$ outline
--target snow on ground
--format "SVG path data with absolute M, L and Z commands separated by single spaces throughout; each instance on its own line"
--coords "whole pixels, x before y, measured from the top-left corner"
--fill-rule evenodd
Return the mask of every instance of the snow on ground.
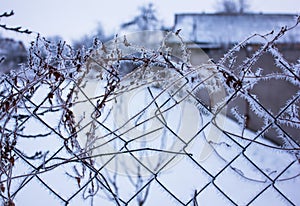
M 155 171 L 154 166 L 159 160 L 166 164 L 166 168 L 160 165 L 161 170 L 156 178 L 149 172 L 143 171 L 143 185 L 151 181 L 150 191 L 145 205 L 180 205 L 180 201 L 185 205 L 192 199 L 195 192 L 200 192 L 196 199 L 200 205 L 234 205 L 225 195 L 227 195 L 236 205 L 246 205 L 256 196 L 261 193 L 250 205 L 292 205 L 283 195 L 296 205 L 300 205 L 300 198 L 297 192 L 300 182 L 300 177 L 290 178 L 299 174 L 300 166 L 292 154 L 286 151 L 271 148 L 230 135 L 226 135 L 215 131 L 217 128 L 211 124 L 212 114 L 201 114 L 195 105 L 184 101 L 177 109 L 178 112 L 171 111 L 164 114 L 165 121 L 175 130 L 184 124 L 185 130 L 192 130 L 180 134 L 189 135 L 180 146 L 184 146 L 184 150 L 176 151 L 182 154 L 162 156 L 163 152 L 146 152 L 137 154 L 136 157 L 142 157 L 147 167 Z M 72 164 L 66 164 L 47 172 L 32 176 L 32 180 L 20 191 L 15 200 L 17 205 L 58 205 L 62 202 L 39 180 L 42 180 L 56 192 L 66 199 L 79 190 L 75 180 L 66 175 L 66 171 L 72 173 Z M 46 159 L 52 155 L 63 145 L 63 141 L 53 134 L 45 138 L 31 139 L 20 138 L 18 149 L 32 155 L 37 151 L 49 151 L 45 157 Z M 132 175 L 132 180 L 136 178 L 136 164 L 129 165 L 130 154 L 120 155 L 119 161 L 125 164 L 125 168 L 118 168 L 117 179 L 120 197 L 127 201 L 136 193 L 136 189 L 128 177 Z M 131 145 L 133 149 L 161 147 L 166 150 L 178 149 L 180 147 L 172 147 L 178 139 L 165 131 L 160 133 L 156 133 L 145 141 L 140 141 Z M 150 92 L 145 88 L 129 98 L 130 103 L 126 111 L 129 116 L 134 116 L 141 108 L 150 103 L 144 92 Z M 256 137 L 256 133 L 248 130 L 243 131 L 236 122 L 224 116 L 222 129 L 238 135 L 243 133 L 245 138 L 252 139 Z M 45 127 L 36 120 L 26 122 L 24 133 L 37 134 L 45 130 Z M 139 131 L 125 138 L 131 138 L 136 137 L 149 128 L 154 129 L 161 126 L 157 120 L 152 120 L 143 128 L 133 128 Z M 100 189 L 94 200 L 96 205 L 116 205 L 112 201 L 108 201 Z M 27 163 L 20 161 L 16 165 L 15 175 L 25 174 L 32 170 Z M 46 122 L 53 126 L 58 119 L 58 113 L 52 115 L 41 117 Z M 80 194 L 70 201 L 70 205 L 87 205 L 88 203 L 83 201 Z M 149 108 L 150 113 L 145 112 L 144 116 L 138 117 L 139 121 L 154 114 L 150 111 L 156 108 L 153 102 Z M 105 119 L 106 124 L 112 128 L 118 126 L 113 121 L 116 116 L 112 114 L 112 119 Z M 111 177 L 115 174 L 112 166 L 102 172 Z M 256 141 L 272 146 L 277 147 L 260 136 Z M 69 157 L 68 153 L 63 149 L 56 155 L 60 157 Z M 169 96 L 162 95 L 156 102 L 161 105 Z M 111 145 L 111 149 L 115 147 L 120 147 L 121 143 L 116 141 Z M 162 147 L 161 138 L 165 138 L 171 144 L 166 144 Z M 106 158 L 97 160 L 97 167 L 103 166 L 101 162 Z M 158 88 L 152 88 L 153 94 L 160 94 Z M 105 150 L 93 150 L 99 154 L 106 154 Z M 38 95 L 31 100 L 37 102 L 41 101 Z M 121 108 L 114 107 L 121 113 L 124 105 L 121 102 Z M 203 133 L 196 133 L 207 124 Z M 204 138 L 213 140 L 210 146 Z M 220 134 L 219 138 L 211 137 L 215 134 Z M 136 205 L 135 199 L 128 205 Z M 57 163 L 52 160 L 47 166 Z M 15 183 L 20 183 L 23 178 L 19 178 Z M 133 173 L 126 174 L 130 169 Z M 163 156 L 167 159 L 158 159 Z M 39 160 L 36 165 L 42 164 Z M 40 95 L 44 94 L 42 89 Z M 172 195 L 179 199 L 177 201 Z M 126 161 L 122 162 L 123 157 Z

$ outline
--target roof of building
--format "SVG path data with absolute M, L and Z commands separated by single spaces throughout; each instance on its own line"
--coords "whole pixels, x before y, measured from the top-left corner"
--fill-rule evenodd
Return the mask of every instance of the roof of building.
M 210 44 L 226 44 L 242 42 L 244 40 L 254 34 L 264 35 L 274 30 L 273 34 L 268 36 L 268 40 L 276 35 L 281 29 L 284 26 L 290 27 L 296 24 L 297 20 L 297 15 L 289 14 L 256 14 L 252 13 L 242 14 L 230 14 L 220 13 L 210 14 L 200 13 L 198 14 L 175 14 L 175 21 L 174 30 L 182 29 L 181 34 L 184 37 L 188 40 L 199 43 Z M 287 32 L 279 41 L 281 43 L 300 43 L 300 24 L 297 27 Z M 263 38 L 259 37 L 255 37 L 250 40 L 251 43 L 259 43 L 264 42 Z

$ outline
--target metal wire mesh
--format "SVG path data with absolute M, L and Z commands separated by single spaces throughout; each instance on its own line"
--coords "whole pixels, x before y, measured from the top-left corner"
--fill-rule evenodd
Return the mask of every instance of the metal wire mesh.
M 55 45 L 39 38 L 30 50 L 29 63 L 20 70 L 1 78 L 1 195 L 4 205 L 36 205 L 47 203 L 53 205 L 63 204 L 68 205 L 152 205 L 156 204 L 171 205 L 264 205 L 272 201 L 279 205 L 299 205 L 300 201 L 297 191 L 299 184 L 299 143 L 284 129 L 288 127 L 299 129 L 297 106 L 299 102 L 299 65 L 290 64 L 280 57 L 282 73 L 264 76 L 254 71 L 253 62 L 263 57 L 263 53 L 270 51 L 275 55 L 275 59 L 279 57 L 273 50 L 275 41 L 281 34 L 261 47 L 249 60 L 244 63 L 242 72 L 237 73 L 231 68 L 226 67 L 226 58 L 231 59 L 242 45 L 235 46 L 219 64 L 209 62 L 196 66 L 190 64 L 188 51 L 178 34 L 173 34 L 172 38 L 177 38 L 180 42 L 168 41 L 164 32 L 161 40 L 155 38 L 155 42 L 159 42 L 158 47 L 150 48 L 133 45 L 137 40 L 135 35 L 134 42 L 124 38 L 117 38 L 106 45 L 95 42 L 93 51 L 75 51 L 61 42 Z M 291 83 L 298 88 L 277 114 L 273 114 L 251 91 L 251 87 L 262 79 L 283 79 L 287 82 Z M 249 103 L 254 113 L 264 121 L 259 131 L 252 131 L 248 128 L 243 114 L 238 114 L 239 110 L 234 110 L 237 120 L 226 117 L 226 109 L 238 96 Z M 285 145 L 276 145 L 264 137 L 271 128 L 275 129 L 279 137 L 284 140 Z M 181 54 L 179 59 L 174 58 L 169 49 L 170 45 L 177 45 Z M 206 95 L 209 101 L 204 100 L 201 95 Z

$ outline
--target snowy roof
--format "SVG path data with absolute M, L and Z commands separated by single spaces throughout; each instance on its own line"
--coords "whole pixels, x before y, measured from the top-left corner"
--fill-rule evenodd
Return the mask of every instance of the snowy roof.
M 218 44 L 239 43 L 255 33 L 263 35 L 268 33 L 274 30 L 274 34 L 268 37 L 269 38 L 274 37 L 284 25 L 290 27 L 295 25 L 297 15 L 289 14 L 222 14 L 224 13 L 208 14 L 203 13 L 201 14 L 175 14 L 175 21 L 174 30 L 182 29 L 181 34 L 184 37 L 188 40 L 199 43 Z M 300 43 L 300 25 L 288 32 L 278 41 L 282 43 Z M 251 43 L 260 43 L 264 41 L 261 37 L 256 37 L 251 39 Z

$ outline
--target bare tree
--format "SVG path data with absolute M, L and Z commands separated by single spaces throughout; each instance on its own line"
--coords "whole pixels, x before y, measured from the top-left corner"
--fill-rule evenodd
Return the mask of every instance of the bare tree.
M 139 12 L 140 13 L 136 16 L 130 21 L 122 24 L 121 27 L 123 29 L 127 29 L 131 27 L 136 27 L 135 30 L 146 30 L 161 29 L 162 27 L 161 23 L 157 17 L 157 14 L 153 4 L 151 3 L 146 6 L 144 6 L 140 7 Z
M 244 13 L 248 11 L 250 7 L 250 6 L 247 0 L 239 0 L 239 13 Z
M 249 8 L 249 3 L 248 5 L 247 0 L 222 0 L 217 3 L 217 8 L 220 12 L 225 13 L 233 14 L 238 13 L 245 13 Z

